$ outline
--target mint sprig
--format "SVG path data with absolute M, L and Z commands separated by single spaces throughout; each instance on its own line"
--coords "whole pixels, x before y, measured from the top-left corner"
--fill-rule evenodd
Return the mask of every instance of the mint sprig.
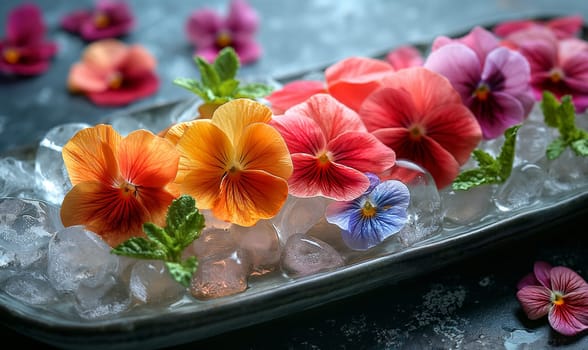
M 189 286 L 193 273 L 197 270 L 198 263 L 195 256 L 182 260 L 182 251 L 200 236 L 201 231 L 204 227 L 204 217 L 195 206 L 195 201 L 190 195 L 182 195 L 173 201 L 168 209 L 166 220 L 166 226 L 162 228 L 152 223 L 143 223 L 143 229 L 148 237 L 134 237 L 129 239 L 112 249 L 111 253 L 140 259 L 161 260 L 165 262 L 167 268 L 174 280 L 186 287 Z
M 575 109 L 570 95 L 566 95 L 562 97 L 560 103 L 552 93 L 548 91 L 544 91 L 542 100 L 540 105 L 544 115 L 545 124 L 553 128 L 557 128 L 560 136 L 550 143 L 546 150 L 546 155 L 549 160 L 553 160 L 559 157 L 567 147 L 571 148 L 574 153 L 578 156 L 588 156 L 588 132 L 580 128 L 575 125 Z
M 480 149 L 475 149 L 472 154 L 478 164 L 477 168 L 465 170 L 457 176 L 452 185 L 452 190 L 467 190 L 474 187 L 486 184 L 499 184 L 505 182 L 511 174 L 514 161 L 516 141 L 516 135 L 521 125 L 516 125 L 509 128 L 504 132 L 505 140 L 500 151 L 499 155 L 495 158 L 488 153 Z
M 194 57 L 200 73 L 200 81 L 188 78 L 176 78 L 173 83 L 190 91 L 202 98 L 204 102 L 219 105 L 237 98 L 249 98 L 253 99 L 262 98 L 270 94 L 273 89 L 272 87 L 261 83 L 255 83 L 243 84 L 236 78 L 240 65 L 237 55 L 232 47 L 224 47 L 212 64 L 199 56 Z

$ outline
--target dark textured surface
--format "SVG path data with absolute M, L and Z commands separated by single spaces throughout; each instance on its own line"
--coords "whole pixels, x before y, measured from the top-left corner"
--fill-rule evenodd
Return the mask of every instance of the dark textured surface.
M 532 270 L 533 261 L 542 260 L 572 268 L 585 277 L 588 273 L 588 238 L 585 230 L 588 219 L 579 217 L 553 228 L 481 250 L 474 256 L 422 276 L 372 290 L 365 290 L 358 284 L 358 295 L 311 310 L 301 310 L 286 317 L 181 346 L 182 349 L 527 349 L 588 349 L 586 336 L 563 337 L 551 332 L 546 320 L 531 322 L 524 316 L 515 297 L 517 280 Z M 241 70 L 242 76 L 261 77 L 285 77 L 317 68 L 351 55 L 377 55 L 399 44 L 428 42 L 437 35 L 462 32 L 477 24 L 487 25 L 503 19 L 580 13 L 588 19 L 588 4 L 582 0 L 556 1 L 510 1 L 502 0 L 479 2 L 473 5 L 471 1 L 326 1 L 249 1 L 260 13 L 262 19 L 259 37 L 265 52 L 262 60 Z M 59 43 L 60 50 L 49 71 L 42 76 L 24 79 L 0 77 L 0 152 L 35 143 L 52 126 L 71 121 L 95 122 L 118 109 L 96 107 L 82 97 L 69 95 L 65 89 L 65 79 L 70 65 L 78 59 L 85 42 L 56 28 L 59 18 L 69 10 L 92 4 L 88 1 L 36 1 L 43 8 L 50 31 L 48 35 Z M 183 23 L 189 12 L 205 4 L 225 11 L 226 1 L 175 1 L 137 0 L 130 2 L 139 21 L 137 29 L 123 40 L 143 44 L 155 54 L 159 61 L 158 71 L 163 84 L 156 95 L 125 108 L 136 108 L 188 96 L 186 92 L 170 83 L 174 77 L 196 75 L 197 71 L 190 58 L 192 50 L 184 38 Z M 3 327 L 0 334 L 4 341 L 39 348 L 41 344 Z M 9 9 L 21 1 L 3 0 L 0 4 L 0 18 L 4 19 Z

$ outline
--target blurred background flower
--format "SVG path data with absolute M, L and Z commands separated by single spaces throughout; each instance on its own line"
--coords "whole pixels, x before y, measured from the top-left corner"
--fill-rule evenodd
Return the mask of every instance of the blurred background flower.
M 230 2 L 229 12 L 225 18 L 215 10 L 208 8 L 199 9 L 193 12 L 189 17 L 186 23 L 186 32 L 188 39 L 196 48 L 194 55 L 200 56 L 210 62 L 214 61 L 220 51 L 224 48 L 229 46 L 234 48 L 239 58 L 241 64 L 248 64 L 254 62 L 261 56 L 262 50 L 260 45 L 255 39 L 255 35 L 258 29 L 259 23 L 259 18 L 257 12 L 244 0 L 234 0 Z
M 43 73 L 49 68 L 51 59 L 57 52 L 57 43 L 45 40 L 46 28 L 41 10 L 35 5 L 31 3 L 26 3 L 12 9 L 8 16 L 6 24 L 6 37 L 0 40 L 0 72 L 18 75 L 37 75 Z
M 65 15 L 61 20 L 61 27 L 70 32 L 78 35 L 85 40 L 90 41 L 109 38 L 116 38 L 128 33 L 131 31 L 134 25 L 134 17 L 130 7 L 124 1 L 118 0 L 98 0 L 94 8 L 75 10 Z

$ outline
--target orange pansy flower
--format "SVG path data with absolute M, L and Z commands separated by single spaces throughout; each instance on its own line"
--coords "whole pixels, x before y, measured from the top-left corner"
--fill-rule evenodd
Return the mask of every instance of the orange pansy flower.
M 177 147 L 181 154 L 177 182 L 183 192 L 195 197 L 197 206 L 201 209 L 211 209 L 216 218 L 244 226 L 253 226 L 258 220 L 270 218 L 276 215 L 284 204 L 288 194 L 287 180 L 293 172 L 292 162 L 286 144 L 278 131 L 268 124 L 272 117 L 271 110 L 261 103 L 247 99 L 236 99 L 221 105 L 214 113 L 211 119 L 199 119 L 191 122 L 177 142 Z
M 73 187 L 66 195 L 61 206 L 61 218 L 64 226 L 85 225 L 87 229 L 98 234 L 111 246 L 115 246 L 133 236 L 144 236 L 142 225 L 146 222 L 164 225 L 168 206 L 179 194 L 173 182 L 176 176 L 179 160 L 179 154 L 172 143 L 146 130 L 136 130 L 124 138 L 108 125 L 101 124 L 81 131 L 74 135 L 63 148 L 62 154 Z

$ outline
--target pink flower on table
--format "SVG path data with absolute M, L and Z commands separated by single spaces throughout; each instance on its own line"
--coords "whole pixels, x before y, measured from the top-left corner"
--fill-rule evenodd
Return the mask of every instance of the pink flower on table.
M 515 20 L 502 22 L 493 28 L 493 32 L 500 37 L 506 37 L 518 31 L 538 27 L 542 27 L 550 29 L 555 34 L 558 39 L 561 39 L 578 36 L 582 29 L 583 19 L 581 15 L 572 15 L 570 16 L 564 16 L 545 21 L 539 20 Z
M 471 153 L 481 140 L 481 132 L 480 127 L 471 111 L 462 102 L 460 96 L 445 77 L 423 67 L 413 67 L 400 70 L 382 82 L 382 86 L 371 94 L 362 105 L 359 114 L 368 130 L 382 142 L 395 151 L 397 158 L 409 160 L 427 169 L 435 180 L 437 188 L 444 188 L 456 178 L 462 165 L 469 159 Z
M 304 102 L 287 110 L 285 114 L 273 118 L 270 124 L 278 130 L 284 139 L 291 155 L 294 171 L 288 182 L 290 194 L 299 197 L 323 196 L 331 199 L 348 201 L 359 197 L 369 188 L 370 181 L 365 172 L 381 173 L 395 164 L 395 153 L 367 131 L 358 114 L 327 94 L 316 94 Z
M 311 80 L 299 80 L 285 84 L 282 88 L 271 93 L 266 99 L 270 102 L 274 114 L 282 114 L 289 108 L 306 100 L 317 93 L 327 93 L 356 112 L 365 98 L 380 85 L 381 80 L 396 70 L 388 63 L 377 59 L 363 57 L 349 57 L 329 66 L 325 71 L 325 81 Z
M 228 14 L 225 18 L 213 9 L 205 8 L 194 11 L 187 20 L 185 28 L 188 39 L 196 48 L 194 55 L 199 56 L 212 63 L 223 48 L 228 47 L 233 47 L 239 58 L 241 64 L 248 64 L 257 60 L 262 55 L 262 49 L 255 39 L 255 35 L 259 26 L 259 20 L 257 12 L 244 0 L 231 0 Z
M 153 94 L 158 90 L 159 80 L 156 74 L 156 59 L 141 45 L 127 45 L 115 39 L 104 39 L 88 45 L 83 53 L 81 61 L 73 64 L 70 70 L 68 80 L 68 87 L 70 91 L 84 94 L 97 105 L 110 106 L 118 106 L 125 105 Z
M 57 45 L 53 42 L 45 41 L 46 29 L 41 10 L 34 4 L 26 3 L 13 8 L 10 12 L 7 19 L 6 28 L 6 37 L 0 40 L 0 72 L 10 74 L 31 76 L 43 73 L 50 67 L 50 61 L 57 51 Z
M 425 67 L 445 76 L 459 93 L 463 102 L 475 115 L 482 129 L 484 139 L 493 139 L 504 134 L 505 130 L 514 125 L 522 123 L 529 114 L 535 102 L 530 85 L 531 75 L 529 64 L 524 56 L 517 52 L 500 46 L 498 38 L 490 32 L 480 27 L 475 27 L 470 33 L 461 39 L 453 40 L 446 37 L 438 37 L 433 44 L 433 50 L 425 62 Z
M 588 329 L 588 285 L 582 277 L 569 268 L 561 266 L 553 267 L 547 263 L 539 261 L 535 263 L 533 273 L 526 276 L 518 283 L 517 297 L 524 311 L 529 319 L 534 320 L 547 316 L 549 323 L 554 330 L 564 335 L 575 335 Z
M 558 39 L 551 30 L 541 27 L 532 27 L 532 28 L 515 32 L 504 39 L 503 44 L 517 50 L 526 57 L 530 64 L 531 70 L 531 83 L 536 101 L 542 100 L 543 91 L 551 91 L 558 99 L 565 95 L 570 95 L 577 112 L 581 113 L 588 108 L 588 42 L 577 38 Z
M 84 40 L 91 41 L 110 38 L 117 38 L 130 32 L 134 25 L 134 16 L 129 6 L 124 1 L 110 0 L 97 0 L 94 8 L 77 10 L 67 14 L 61 19 L 61 27 L 66 30 L 82 37 Z

